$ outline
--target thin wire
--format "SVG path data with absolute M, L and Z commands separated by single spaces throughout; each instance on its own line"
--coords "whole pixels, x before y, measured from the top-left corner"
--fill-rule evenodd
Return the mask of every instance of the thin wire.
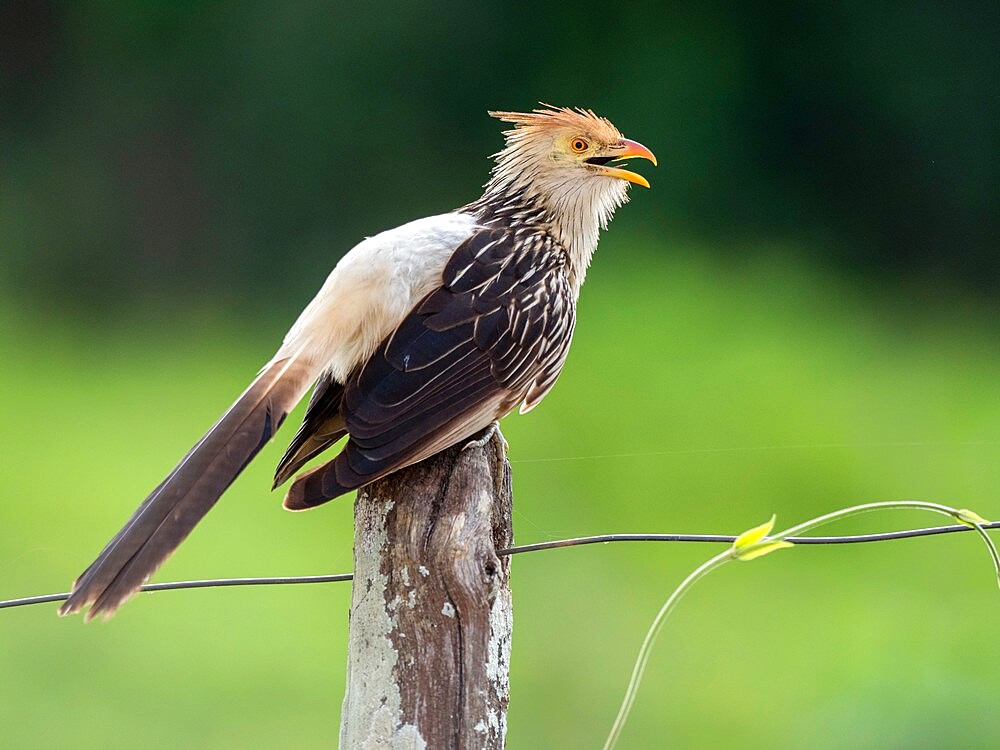
M 652 542 L 733 543 L 737 537 L 724 535 L 674 534 L 607 534 L 550 541 L 501 549 L 497 553 L 500 557 L 530 552 L 576 546 L 622 542 Z M 212 579 L 170 582 L 144 585 L 140 589 L 144 592 L 154 592 L 171 590 L 238 586 L 283 585 L 340 582 L 353 580 L 353 574 L 334 574 L 328 575 Z M 972 527 L 961 525 L 950 525 L 862 535 L 792 537 L 786 540 L 801 545 L 857 544 L 974 531 Z M 70 596 L 68 592 L 0 601 L 1 609 L 64 601 Z M 981 525 L 985 529 L 1000 529 L 1000 521 Z
M 556 548 L 594 544 L 637 541 L 733 543 L 737 536 L 714 535 L 669 534 L 609 534 L 549 541 L 503 549 L 496 553 L 501 556 Z M 964 525 L 950 525 L 862 535 L 790 537 L 787 541 L 802 545 L 852 544 L 885 541 L 970 531 L 975 529 Z M 984 529 L 1000 529 L 1000 521 L 982 525 Z
M 278 577 L 258 577 L 196 580 L 171 582 L 143 585 L 140 590 L 144 592 L 154 592 L 171 590 L 239 586 L 301 584 L 349 581 L 353 579 L 353 574 L 332 574 L 328 575 Z M 68 600 L 70 593 L 62 593 L 0 601 L 0 609 Z

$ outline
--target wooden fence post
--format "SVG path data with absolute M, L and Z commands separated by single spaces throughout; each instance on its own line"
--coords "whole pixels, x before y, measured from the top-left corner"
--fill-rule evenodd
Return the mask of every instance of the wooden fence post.
M 504 748 L 513 606 L 509 587 L 509 557 L 498 558 L 496 551 L 512 545 L 510 469 L 502 436 L 494 429 L 477 442 L 461 444 L 360 490 L 355 505 L 354 576 L 351 608 L 347 681 L 340 734 L 341 750 L 410 749 L 498 749 Z

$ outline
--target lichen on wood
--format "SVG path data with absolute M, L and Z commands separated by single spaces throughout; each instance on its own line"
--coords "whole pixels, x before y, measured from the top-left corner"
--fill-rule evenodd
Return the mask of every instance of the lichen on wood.
M 355 575 L 352 596 L 347 683 L 341 729 L 342 749 L 406 748 L 503 748 L 505 735 L 512 618 L 508 557 L 498 557 L 496 551 L 512 545 L 510 468 L 505 456 L 505 444 L 498 430 L 486 434 L 483 440 L 461 444 L 360 490 L 355 505 Z

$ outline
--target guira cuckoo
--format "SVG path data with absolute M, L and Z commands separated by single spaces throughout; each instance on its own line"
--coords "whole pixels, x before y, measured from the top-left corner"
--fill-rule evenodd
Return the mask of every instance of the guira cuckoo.
M 626 138 L 607 120 L 588 110 L 544 106 L 529 113 L 491 112 L 492 116 L 511 124 L 481 198 L 450 213 L 420 219 L 362 241 L 341 259 L 254 381 L 148 497 L 78 579 L 59 614 L 74 613 L 90 605 L 87 617 L 113 614 L 171 554 L 266 443 L 312 385 L 313 391 L 301 426 L 277 467 L 274 486 L 283 484 L 313 458 L 346 436 L 347 443 L 332 460 L 297 475 L 283 502 L 288 510 L 306 510 L 424 459 L 480 431 L 519 405 L 521 414 L 535 407 L 553 386 L 565 361 L 574 329 L 576 302 L 600 232 L 627 198 L 628 184 L 650 186 L 642 176 L 614 164 L 637 156 L 657 163 L 650 149 Z

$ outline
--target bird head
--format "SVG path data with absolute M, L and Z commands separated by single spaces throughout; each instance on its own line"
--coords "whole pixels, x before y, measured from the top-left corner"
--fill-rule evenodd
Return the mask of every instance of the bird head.
M 628 182 L 649 188 L 649 182 L 641 175 L 618 166 L 621 161 L 636 158 L 645 158 L 656 164 L 656 158 L 650 150 L 638 142 L 625 138 L 611 122 L 589 110 L 544 106 L 529 113 L 494 111 L 488 114 L 502 121 L 514 124 L 514 128 L 505 132 L 506 148 L 493 156 L 497 163 L 493 171 L 491 182 L 542 192 L 590 192 L 623 195 Z
M 650 150 L 638 142 L 625 138 L 611 122 L 590 110 L 556 107 L 545 104 L 529 113 L 494 111 L 489 115 L 515 126 L 504 132 L 506 146 L 493 157 L 496 161 L 482 201 L 496 205 L 509 205 L 520 201 L 544 209 L 560 239 L 579 260 L 579 265 L 585 268 L 596 245 L 599 228 L 604 228 L 617 208 L 627 201 L 627 190 L 630 183 L 650 187 L 645 177 L 620 166 L 623 160 L 644 158 L 656 165 L 656 158 Z

